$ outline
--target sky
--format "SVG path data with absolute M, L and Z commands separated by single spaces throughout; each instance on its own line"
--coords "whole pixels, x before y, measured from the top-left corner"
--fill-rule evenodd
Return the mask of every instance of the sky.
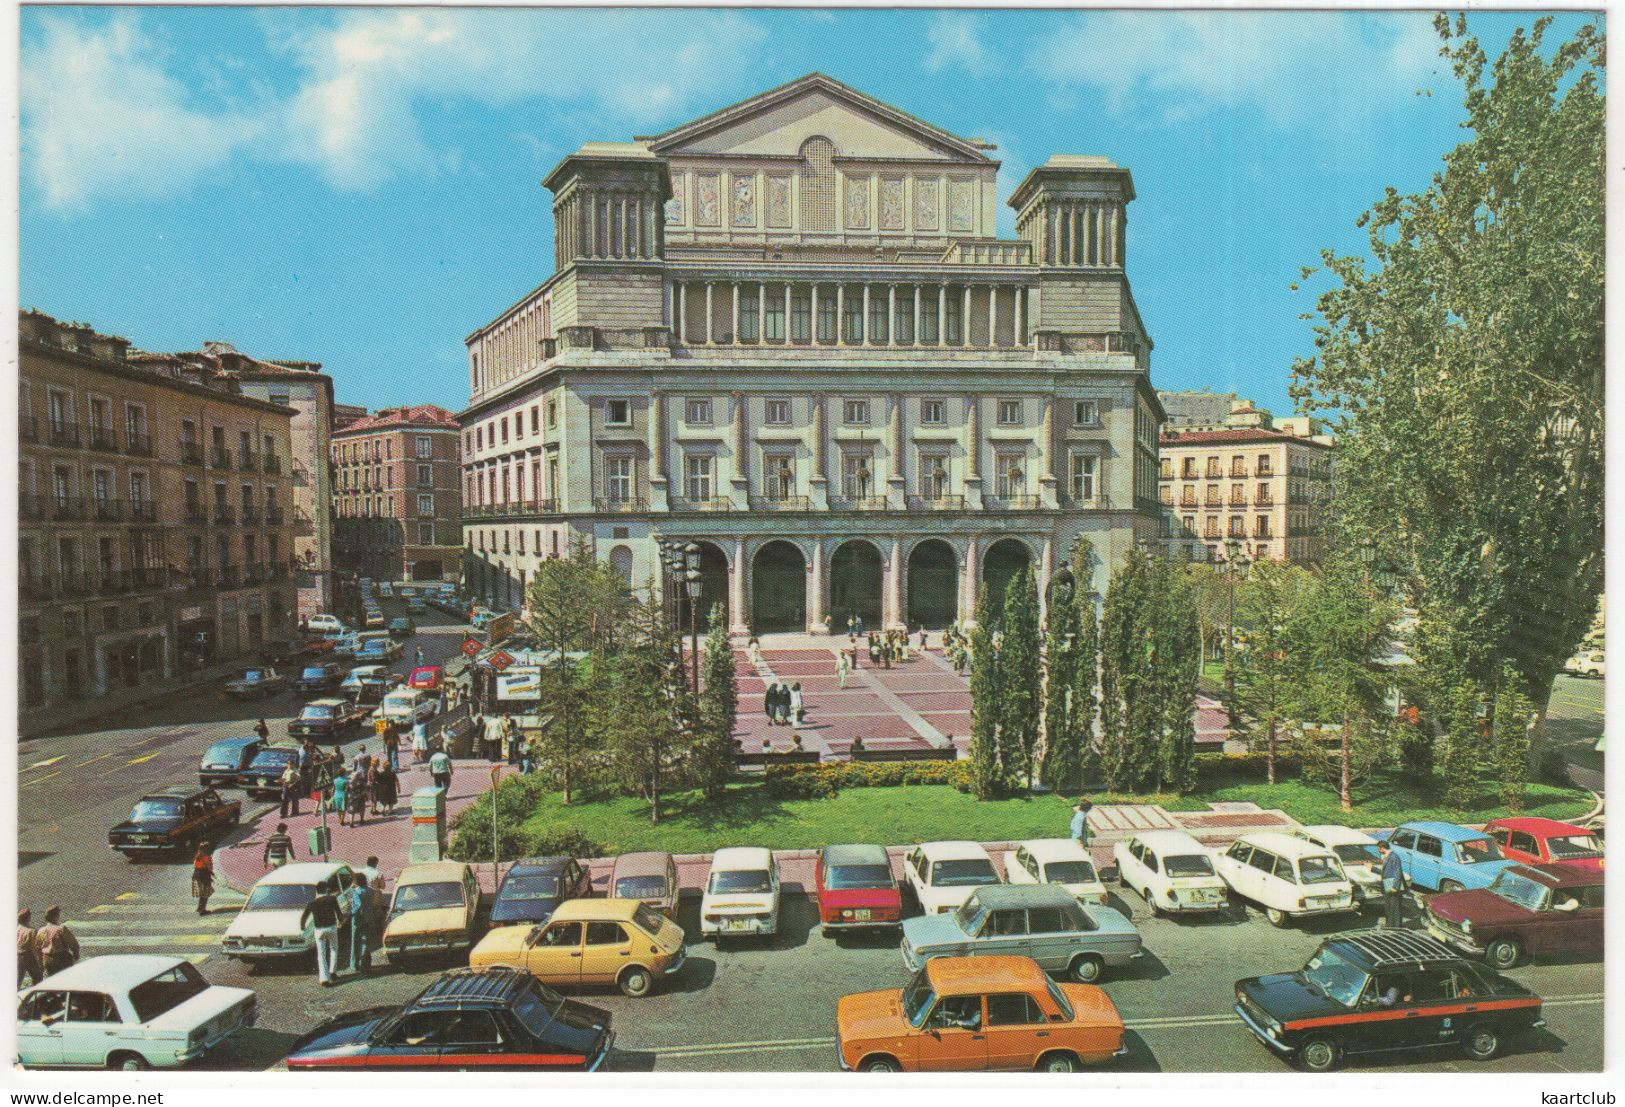
M 1101 154 L 1132 170 L 1138 198 L 1129 210 L 1127 271 L 1152 341 L 1155 386 L 1235 391 L 1284 416 L 1291 361 L 1311 353 L 1315 280 L 1292 290 L 1323 250 L 1362 251 L 1356 220 L 1388 188 L 1420 192 L 1463 136 L 1461 97 L 1427 13 L 887 10 L 31 7 L 21 14 L 20 304 L 124 336 L 142 350 L 189 350 L 219 339 L 259 357 L 320 361 L 334 377 L 339 401 L 373 408 L 424 402 L 459 410 L 468 400 L 464 337 L 547 278 L 553 265 L 550 196 L 538 182 L 581 143 L 660 132 L 816 69 L 950 131 L 998 143 L 1001 236 L 1014 235 L 1008 193 L 1052 153 Z M 1476 13 L 1468 23 L 1493 56 L 1529 13 Z M 1570 35 L 1586 18 L 1559 14 L 1547 42 Z

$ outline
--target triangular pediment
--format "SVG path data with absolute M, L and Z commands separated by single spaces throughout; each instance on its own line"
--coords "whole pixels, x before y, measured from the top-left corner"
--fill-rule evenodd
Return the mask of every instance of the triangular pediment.
M 798 157 L 808 139 L 819 136 L 830 139 L 838 157 L 936 161 L 987 166 L 995 162 L 984 152 L 993 148 L 987 144 L 957 136 L 911 116 L 821 74 L 813 74 L 645 140 L 650 150 L 663 157 Z

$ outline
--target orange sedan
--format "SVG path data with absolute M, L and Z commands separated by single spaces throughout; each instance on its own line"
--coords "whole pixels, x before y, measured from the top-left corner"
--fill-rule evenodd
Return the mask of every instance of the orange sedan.
M 1103 1064 L 1125 1053 L 1123 1021 L 1109 997 L 1097 985 L 1055 984 L 1031 958 L 994 956 L 967 958 L 938 958 L 928 961 L 905 988 L 842 996 L 837 1005 L 837 1050 L 841 1069 L 868 1072 L 1026 1070 L 1073 1072 L 1086 1065 Z

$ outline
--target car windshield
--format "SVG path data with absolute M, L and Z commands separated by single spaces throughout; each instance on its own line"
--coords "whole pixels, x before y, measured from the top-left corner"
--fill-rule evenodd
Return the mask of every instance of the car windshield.
M 399 886 L 396 891 L 393 906 L 394 912 L 435 909 L 463 906 L 462 884 L 452 881 Z
M 1354 864 L 1362 864 L 1375 865 L 1380 864 L 1382 860 L 1380 852 L 1376 846 L 1372 844 L 1351 843 L 1332 847 L 1335 854 L 1345 865 Z
M 1329 856 L 1313 857 L 1301 858 L 1298 863 L 1300 882 L 1304 884 L 1333 883 L 1346 880 L 1345 875 L 1335 859 Z
M 917 1029 L 921 1026 L 935 999 L 934 991 L 927 977 L 926 969 L 922 968 L 916 974 L 914 978 L 902 992 L 902 1007 L 905 1018 Z
M 241 679 L 247 682 L 256 682 L 263 679 L 263 671 L 259 669 L 248 669 L 242 675 Z
M 392 694 L 384 697 L 384 707 L 388 710 L 410 710 L 415 702 L 415 697 Z
M 311 704 L 305 706 L 301 714 L 301 718 L 310 719 L 326 719 L 332 717 L 334 713 L 334 708 L 328 705 Z
M 326 667 L 316 666 L 304 668 L 302 675 L 302 679 L 313 680 L 317 680 L 325 678 L 326 674 Z
M 511 876 L 504 882 L 499 897 L 506 900 L 516 900 L 531 901 L 557 898 L 557 875 L 528 874 L 517 876 Z
M 316 897 L 315 885 L 305 884 L 276 884 L 272 885 L 261 885 L 253 889 L 243 908 L 247 911 L 303 909 Z
M 210 985 L 192 963 L 184 961 L 129 990 L 129 999 L 139 1022 L 147 1023 L 207 990 Z
M 1470 864 L 1502 859 L 1502 855 L 1493 841 L 1489 837 L 1465 840 L 1457 844 L 1458 853 L 1462 862 Z
M 974 896 L 960 906 L 955 913 L 956 919 L 962 931 L 969 935 L 977 935 L 988 912 L 986 908 Z
M 931 885 L 939 887 L 975 886 L 999 883 L 998 877 L 989 859 L 962 859 L 941 861 L 932 864 Z
M 1551 892 L 1546 886 L 1511 870 L 1506 870 L 1499 874 L 1492 883 L 1489 890 L 1500 897 L 1529 911 L 1543 911 L 1548 905 Z
M 250 764 L 250 769 L 275 769 L 279 771 L 285 767 L 287 763 L 297 757 L 296 751 L 289 750 L 261 751 Z
M 1331 949 L 1323 948 L 1312 957 L 1303 970 L 1303 975 L 1310 986 L 1334 1001 L 1344 1006 L 1353 1006 L 1364 988 L 1366 981 L 1366 973 Z
M 857 865 L 838 865 L 830 867 L 826 872 L 826 888 L 833 890 L 867 889 L 888 888 L 892 885 L 892 874 L 889 864 L 859 864 Z
M 1047 863 L 1044 868 L 1046 882 L 1068 884 L 1093 882 L 1097 880 L 1095 869 L 1090 862 L 1082 860 L 1068 860 Z
M 1164 862 L 1166 874 L 1171 878 L 1213 876 L 1214 871 L 1210 857 L 1204 854 L 1198 855 L 1176 855 L 1165 858 Z
M 648 934 L 653 935 L 660 931 L 662 923 L 662 916 L 646 905 L 640 903 L 633 911 L 633 920 L 636 925 Z
M 1547 840 L 1551 857 L 1556 860 L 1599 857 L 1603 856 L 1602 841 L 1591 834 L 1585 834 L 1551 838 Z
M 181 815 L 181 806 L 179 800 L 169 799 L 143 799 L 136 804 L 132 812 L 131 820 L 137 822 L 149 820 L 175 818 Z
M 616 881 L 613 894 L 618 898 L 641 899 L 661 899 L 667 897 L 668 891 L 666 879 L 659 875 L 623 877 Z
M 711 873 L 708 891 L 714 894 L 752 893 L 765 893 L 771 890 L 771 882 L 769 874 L 766 870 L 726 870 Z
M 207 763 L 225 763 L 234 765 L 238 762 L 243 748 L 240 744 L 233 742 L 231 743 L 217 743 L 210 746 L 204 755 L 203 760 Z

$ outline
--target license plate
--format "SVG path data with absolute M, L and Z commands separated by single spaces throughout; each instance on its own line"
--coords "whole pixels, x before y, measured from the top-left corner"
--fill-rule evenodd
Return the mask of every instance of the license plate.
M 725 919 L 723 923 L 724 929 L 736 931 L 744 931 L 752 928 L 751 920 L 745 919 Z
M 854 913 L 855 920 L 860 921 L 870 921 L 872 918 L 872 911 L 869 909 L 857 909 Z

